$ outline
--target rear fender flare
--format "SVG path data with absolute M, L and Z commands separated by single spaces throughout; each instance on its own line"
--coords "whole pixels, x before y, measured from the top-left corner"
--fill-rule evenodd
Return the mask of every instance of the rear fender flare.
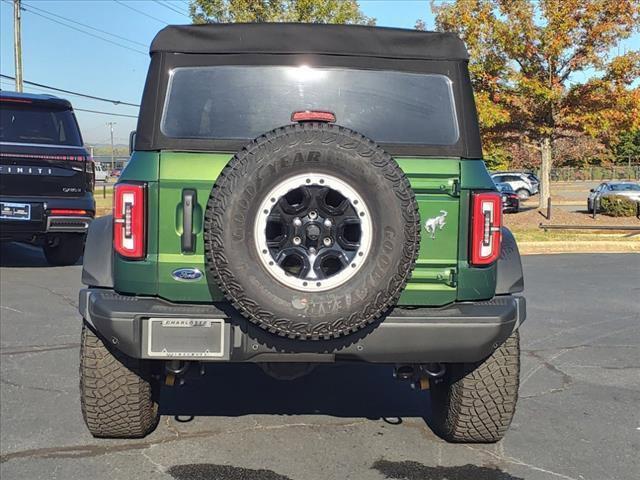
M 113 224 L 112 215 L 96 218 L 90 225 L 87 236 L 85 245 L 83 265 L 81 281 L 84 285 L 95 287 L 113 288 L 114 284 L 113 277 Z
M 524 289 L 524 280 L 521 259 L 518 247 L 512 232 L 508 229 L 502 226 L 502 239 L 501 254 L 497 263 L 497 274 L 496 295 L 504 295 L 522 292 Z

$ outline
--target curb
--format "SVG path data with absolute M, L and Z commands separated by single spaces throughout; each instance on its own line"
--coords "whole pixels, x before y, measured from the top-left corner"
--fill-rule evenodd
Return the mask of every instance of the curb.
M 632 240 L 627 241 L 531 241 L 517 242 L 521 255 L 551 254 L 574 253 L 640 253 L 640 241 Z

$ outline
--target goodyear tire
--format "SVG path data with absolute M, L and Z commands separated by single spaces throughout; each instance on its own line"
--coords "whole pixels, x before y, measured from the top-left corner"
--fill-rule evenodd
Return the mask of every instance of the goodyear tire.
M 140 361 L 132 359 L 117 351 L 107 348 L 104 343 L 87 325 L 83 323 L 80 353 L 80 386 L 82 414 L 86 425 L 92 435 L 101 438 L 140 438 L 153 431 L 156 427 L 159 419 L 158 406 L 154 399 L 154 393 L 148 373 L 144 372 Z
M 431 390 L 431 404 L 436 432 L 444 439 L 451 442 L 473 442 L 488 443 L 500 441 L 509 428 L 515 411 L 518 395 L 520 364 L 520 353 L 519 334 L 516 330 L 511 336 L 486 359 L 480 362 L 449 365 L 444 378 L 440 383 L 435 383 Z
M 281 337 L 304 340 L 325 340 L 341 337 L 357 331 L 377 321 L 397 300 L 410 277 L 419 249 L 420 226 L 417 202 L 407 179 L 395 161 L 374 142 L 346 128 L 327 124 L 307 123 L 277 129 L 258 138 L 236 154 L 220 175 L 212 190 L 205 215 L 205 251 L 208 274 L 238 311 L 249 320 L 265 330 Z

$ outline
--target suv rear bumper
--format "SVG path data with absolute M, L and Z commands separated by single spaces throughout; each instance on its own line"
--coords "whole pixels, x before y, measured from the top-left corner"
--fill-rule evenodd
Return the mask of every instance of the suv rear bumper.
M 129 356 L 144 359 L 250 362 L 317 362 L 358 361 L 380 363 L 472 362 L 485 358 L 511 334 L 526 318 L 526 303 L 524 297 L 507 295 L 494 297 L 491 301 L 457 303 L 441 308 L 397 308 L 391 311 L 381 324 L 367 333 L 339 340 L 324 342 L 306 342 L 281 339 L 260 330 L 224 304 L 213 305 L 177 304 L 154 297 L 141 297 L 121 295 L 109 289 L 88 288 L 80 291 L 79 310 L 84 319 L 107 341 Z M 217 359 L 188 356 L 157 356 L 149 354 L 149 324 L 151 319 L 223 319 L 223 352 Z
M 0 240 L 29 241 L 36 237 L 49 233 L 86 233 L 95 213 L 95 202 L 91 193 L 87 193 L 80 197 L 12 196 L 0 196 L 0 201 L 14 203 L 29 204 L 31 211 L 31 220 L 16 220 L 0 219 Z M 67 209 L 86 210 L 89 214 L 72 216 L 64 215 L 51 215 L 51 209 Z

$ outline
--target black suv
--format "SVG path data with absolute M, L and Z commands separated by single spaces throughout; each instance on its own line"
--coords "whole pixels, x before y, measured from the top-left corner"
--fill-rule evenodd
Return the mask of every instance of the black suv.
M 82 255 L 86 233 L 95 213 L 95 202 L 93 196 L 94 174 L 93 162 L 83 143 L 77 122 L 70 101 L 53 96 L 0 91 L 0 240 L 26 242 L 42 245 L 47 261 L 53 265 L 64 265 L 75 264 Z

